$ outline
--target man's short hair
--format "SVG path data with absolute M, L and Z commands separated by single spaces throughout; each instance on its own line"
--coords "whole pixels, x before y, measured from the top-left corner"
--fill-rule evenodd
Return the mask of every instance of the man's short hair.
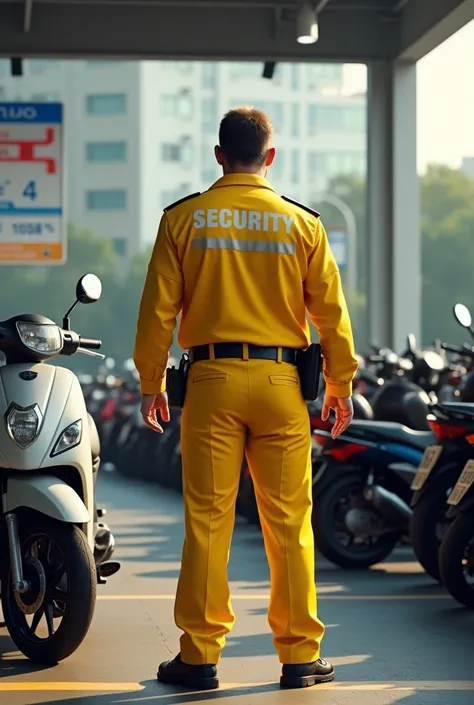
M 231 110 L 225 115 L 220 124 L 219 135 L 219 143 L 227 161 L 231 167 L 237 165 L 247 166 L 256 165 L 263 165 L 269 148 L 273 130 L 271 121 L 265 113 L 251 106 L 243 106 Z

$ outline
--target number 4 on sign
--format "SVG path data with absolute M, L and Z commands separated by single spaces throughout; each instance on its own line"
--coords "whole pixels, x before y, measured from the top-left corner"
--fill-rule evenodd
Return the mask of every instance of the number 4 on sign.
M 32 181 L 28 182 L 24 190 L 22 195 L 25 197 L 29 198 L 33 201 L 37 198 L 36 183 L 35 181 Z

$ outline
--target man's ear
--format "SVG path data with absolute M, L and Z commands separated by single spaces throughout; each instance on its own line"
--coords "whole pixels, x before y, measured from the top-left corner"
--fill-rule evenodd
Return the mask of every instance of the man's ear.
M 276 152 L 276 151 L 275 147 L 270 147 L 267 153 L 265 164 L 267 167 L 271 166 L 275 158 Z
M 224 155 L 220 146 L 216 145 L 214 149 L 214 152 L 216 160 L 219 165 L 219 166 L 223 166 L 225 159 Z

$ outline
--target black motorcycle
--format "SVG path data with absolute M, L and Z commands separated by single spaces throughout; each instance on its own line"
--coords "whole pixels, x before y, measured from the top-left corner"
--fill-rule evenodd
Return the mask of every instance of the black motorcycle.
M 449 593 L 460 603 L 470 609 L 474 609 L 474 459 L 470 459 L 465 465 L 455 486 L 448 499 L 449 510 L 446 517 L 452 522 L 446 532 L 441 545 L 439 556 L 439 568 L 442 581 Z
M 411 484 L 426 447 L 434 442 L 432 432 L 417 431 L 393 422 L 365 421 L 354 421 L 348 429 L 335 440 L 331 439 L 331 425 L 321 420 L 314 434 L 317 442 L 323 447 L 322 460 L 313 480 L 313 495 L 314 501 L 313 526 L 318 549 L 327 559 L 343 568 L 367 568 L 385 559 L 401 539 L 407 538 L 410 516 Z

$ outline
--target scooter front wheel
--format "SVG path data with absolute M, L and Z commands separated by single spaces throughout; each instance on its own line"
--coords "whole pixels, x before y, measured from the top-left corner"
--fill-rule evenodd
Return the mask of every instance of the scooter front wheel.
M 9 554 L 6 550 L 2 568 L 2 605 L 5 623 L 12 639 L 18 648 L 26 657 L 35 662 L 48 665 L 53 665 L 66 658 L 76 651 L 84 639 L 89 629 L 95 608 L 97 578 L 94 560 L 85 536 L 76 526 L 55 521 L 33 512 L 22 512 L 18 518 L 24 579 L 28 584 L 28 590 L 22 594 L 14 592 Z

